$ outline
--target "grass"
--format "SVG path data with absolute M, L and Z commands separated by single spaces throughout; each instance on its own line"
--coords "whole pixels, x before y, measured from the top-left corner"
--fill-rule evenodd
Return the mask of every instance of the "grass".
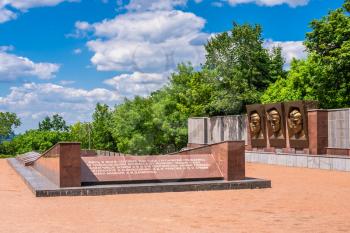
M 1 155 L 0 153 L 0 159 L 8 158 L 15 157 L 12 155 Z

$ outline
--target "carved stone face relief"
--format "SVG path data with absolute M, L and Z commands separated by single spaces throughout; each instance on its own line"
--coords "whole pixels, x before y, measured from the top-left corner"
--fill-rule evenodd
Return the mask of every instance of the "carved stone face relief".
M 303 130 L 303 118 L 301 112 L 300 113 L 299 109 L 293 109 L 288 115 L 288 125 L 290 134 L 289 137 L 293 139 L 300 139 L 305 138 L 305 134 Z
M 278 134 L 281 130 L 281 117 L 279 113 L 276 109 L 273 109 L 268 112 L 268 120 L 272 130 L 275 135 L 279 135 Z
M 260 115 L 256 112 L 255 112 L 250 115 L 250 127 L 251 135 L 253 139 L 258 139 L 260 137 L 261 127 L 261 119 Z

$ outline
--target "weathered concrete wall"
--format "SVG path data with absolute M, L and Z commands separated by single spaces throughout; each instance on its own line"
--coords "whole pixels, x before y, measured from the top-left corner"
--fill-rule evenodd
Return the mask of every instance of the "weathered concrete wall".
M 208 144 L 208 124 L 209 118 L 205 117 L 199 118 L 189 118 L 188 121 L 188 143 L 191 144 Z
M 216 143 L 224 141 L 223 121 L 223 117 L 219 116 L 220 117 L 213 117 L 209 118 L 209 119 L 208 136 L 209 136 L 208 141 L 209 144 Z
M 232 141 L 243 140 L 247 143 L 246 115 L 235 115 L 231 116 L 220 116 L 208 118 L 207 117 L 199 118 L 189 118 L 188 123 L 188 144 L 211 144 L 220 142 L 225 141 Z
M 350 148 L 350 109 L 341 109 L 337 110 L 328 110 L 328 147 L 335 148 Z
M 276 165 L 291 167 L 297 167 L 318 169 L 333 170 L 350 172 L 350 158 L 344 157 L 317 155 L 295 154 L 279 154 L 259 152 L 249 152 L 245 151 L 245 161 L 249 163 L 258 163 Z
M 245 140 L 247 143 L 247 136 L 246 119 L 246 115 L 237 115 L 235 116 L 225 116 L 223 119 L 224 140 L 234 141 L 239 140 Z

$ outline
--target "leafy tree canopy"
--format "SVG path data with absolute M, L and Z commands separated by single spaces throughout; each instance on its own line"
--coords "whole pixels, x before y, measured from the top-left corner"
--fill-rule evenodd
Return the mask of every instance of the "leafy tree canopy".
M 19 127 L 21 123 L 20 119 L 19 119 L 15 113 L 5 112 L 0 112 L 0 137 L 1 137 L 5 138 L 10 136 L 13 132 L 14 128 Z
M 66 125 L 66 121 L 63 118 L 63 117 L 58 114 L 54 114 L 51 119 L 49 116 L 45 117 L 45 118 L 43 121 L 39 122 L 39 130 L 42 131 L 68 131 L 69 127 Z
M 279 78 L 285 78 L 285 73 L 283 70 L 284 61 L 282 57 L 280 48 L 274 48 L 271 52 L 264 48 L 264 41 L 261 35 L 263 31 L 259 25 L 252 26 L 248 24 L 240 25 L 235 24 L 230 32 L 225 32 L 217 35 L 211 39 L 205 47 L 207 52 L 206 57 L 205 68 L 217 70 L 218 74 L 217 81 L 215 82 L 216 96 L 213 97 L 211 104 L 211 115 L 221 114 L 238 114 L 243 112 L 246 104 L 255 103 L 259 103 L 261 95 L 269 85 Z
M 261 98 L 262 102 L 273 102 L 294 99 L 307 99 L 318 100 L 322 108 L 335 108 L 350 107 L 350 35 L 350 18 L 349 14 L 350 6 L 350 1 L 346 0 L 343 7 L 330 12 L 328 15 L 319 20 L 315 20 L 310 23 L 312 31 L 306 34 L 306 38 L 305 45 L 309 53 L 308 58 L 304 61 L 294 62 L 288 75 L 287 80 L 279 80 L 274 84 L 271 85 Z

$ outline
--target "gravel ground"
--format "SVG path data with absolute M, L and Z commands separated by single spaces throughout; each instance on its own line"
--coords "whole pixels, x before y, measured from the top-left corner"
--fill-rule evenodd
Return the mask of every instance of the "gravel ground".
M 19 177 L 10 167 L 5 160 L 0 160 L 0 232 L 116 232 L 220 232 L 350 232 L 350 173 L 274 166 L 255 164 L 247 164 L 247 176 L 261 178 L 271 179 L 273 188 L 260 190 L 238 190 L 176 193 L 146 194 L 118 195 L 112 196 L 35 198 Z

